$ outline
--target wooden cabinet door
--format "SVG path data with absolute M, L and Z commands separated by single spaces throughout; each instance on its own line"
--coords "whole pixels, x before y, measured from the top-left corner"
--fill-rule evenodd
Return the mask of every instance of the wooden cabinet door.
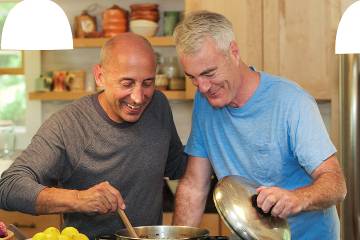
M 209 0 L 185 0 L 185 13 L 198 10 L 206 10 L 220 13 L 227 17 L 232 22 L 238 45 L 239 43 L 240 54 L 245 63 L 253 66 L 259 70 L 263 69 L 262 54 L 262 0 Z M 191 85 L 191 81 L 187 81 L 186 90 L 187 91 L 186 96 L 188 98 L 193 95 L 195 87 Z
M 60 226 L 60 219 L 61 219 L 59 215 L 47 215 L 35 216 L 22 213 L 18 212 L 12 212 L 1 210 L 0 211 L 0 221 L 3 221 L 6 225 L 11 224 L 13 224 L 19 228 L 28 238 L 32 237 L 35 233 L 40 232 L 44 230 L 48 227 L 53 226 L 59 228 Z
M 264 70 L 274 74 L 283 76 L 296 82 L 308 91 L 317 99 L 323 99 L 327 100 L 331 99 L 331 89 L 333 82 L 337 80 L 338 76 L 338 60 L 334 52 L 336 31 L 340 16 L 339 0 L 316 1 L 312 0 L 274 0 L 268 1 L 264 0 L 263 5 L 264 33 L 263 31 L 264 45 Z

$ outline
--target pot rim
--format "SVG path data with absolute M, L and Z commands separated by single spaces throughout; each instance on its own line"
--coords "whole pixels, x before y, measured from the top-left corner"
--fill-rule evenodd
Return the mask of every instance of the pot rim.
M 140 226 L 134 227 L 134 230 L 141 229 L 161 228 L 170 229 L 174 228 L 175 229 L 185 229 L 189 230 L 190 229 L 195 230 L 202 231 L 205 233 L 197 236 L 193 236 L 176 238 L 144 238 L 140 237 L 136 238 L 128 236 L 120 235 L 120 233 L 118 232 L 114 234 L 116 237 L 120 237 L 122 238 L 131 240 L 136 239 L 148 239 L 146 240 L 160 239 L 164 240 L 169 239 L 184 240 L 188 240 L 196 238 L 203 238 L 208 237 L 210 232 L 209 231 L 208 229 L 195 227 L 189 226 L 168 225 L 167 225 L 151 225 L 147 226 Z M 127 231 L 126 229 L 122 229 L 119 231 Z

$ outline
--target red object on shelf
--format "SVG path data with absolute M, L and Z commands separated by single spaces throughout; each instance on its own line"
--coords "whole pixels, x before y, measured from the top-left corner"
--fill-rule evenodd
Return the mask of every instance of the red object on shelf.
M 103 12 L 103 33 L 104 37 L 112 37 L 119 34 L 127 31 L 128 30 L 128 26 L 127 11 L 123 9 L 116 5 L 113 5 L 112 7 L 108 9 Z

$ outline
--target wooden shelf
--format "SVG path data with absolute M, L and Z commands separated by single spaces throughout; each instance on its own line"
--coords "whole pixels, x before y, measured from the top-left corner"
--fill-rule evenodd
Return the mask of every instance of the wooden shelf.
M 29 95 L 29 100 L 53 101 L 59 100 L 60 101 L 69 101 L 78 99 L 82 97 L 94 93 L 92 92 L 77 92 L 65 91 L 63 92 L 30 92 Z M 173 100 L 184 100 L 185 98 L 185 91 L 162 91 L 167 97 L 168 99 Z
M 40 100 L 45 101 L 62 100 L 66 101 L 70 100 L 74 100 L 90 94 L 92 94 L 92 92 L 80 92 L 82 91 L 76 92 L 77 91 L 72 92 L 68 91 L 63 91 L 65 92 L 30 92 L 29 95 L 29 100 Z
M 75 38 L 74 41 L 74 48 L 95 48 L 102 47 L 104 44 L 109 38 Z M 174 46 L 175 44 L 173 38 L 170 36 L 166 37 L 162 37 L 161 36 L 157 37 L 151 37 L 147 38 L 153 46 L 161 46 L 159 47 Z

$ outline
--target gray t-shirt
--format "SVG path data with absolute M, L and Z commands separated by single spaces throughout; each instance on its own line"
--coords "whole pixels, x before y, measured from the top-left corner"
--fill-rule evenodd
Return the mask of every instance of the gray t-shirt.
M 132 224 L 136 226 L 161 224 L 162 218 L 162 193 L 164 176 L 174 179 L 178 178 L 183 174 L 186 164 L 186 157 L 183 153 L 183 147 L 175 128 L 169 103 L 161 92 L 156 91 L 151 102 L 139 120 L 134 123 L 116 123 L 109 118 L 100 105 L 98 99 L 98 94 L 85 97 L 68 105 L 62 110 L 52 115 L 40 128 L 25 151 L 18 157 L 10 168 L 2 174 L 0 182 L 0 208 L 7 210 L 15 210 L 35 214 L 35 203 L 38 193 L 46 186 L 57 186 L 67 189 L 87 189 L 100 182 L 107 181 L 119 190 L 126 202 L 126 212 Z M 116 213 L 100 215 L 77 213 L 64 213 L 64 222 L 66 226 L 74 226 L 92 238 L 101 234 L 111 234 L 124 227 Z

